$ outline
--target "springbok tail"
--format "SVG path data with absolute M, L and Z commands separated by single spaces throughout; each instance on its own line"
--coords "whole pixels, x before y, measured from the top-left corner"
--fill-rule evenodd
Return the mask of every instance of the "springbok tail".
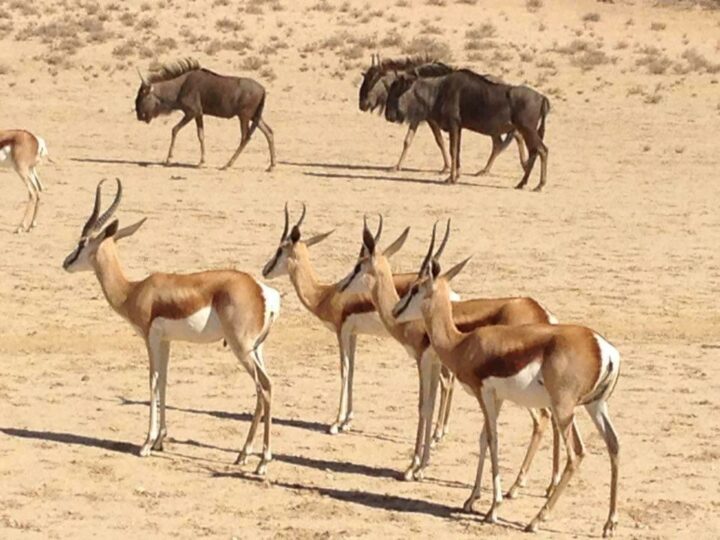
M 265 103 L 266 93 L 264 93 L 252 119 L 252 123 L 248 131 L 248 142 L 256 129 L 260 120 L 261 120 L 264 107 Z
M 38 158 L 44 158 L 50 163 L 55 165 L 55 161 L 49 156 L 47 145 L 45 141 L 42 137 L 36 136 L 36 139 L 38 143 Z

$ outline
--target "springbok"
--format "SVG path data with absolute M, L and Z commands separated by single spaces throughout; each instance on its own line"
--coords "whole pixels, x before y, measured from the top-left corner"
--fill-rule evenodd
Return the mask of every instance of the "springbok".
M 584 446 L 574 418 L 576 408 L 584 405 L 606 445 L 611 461 L 610 510 L 603 532 L 604 537 L 612 535 L 617 525 L 616 509 L 619 455 L 619 442 L 608 413 L 607 402 L 619 379 L 620 356 L 616 348 L 600 335 L 587 327 L 570 325 L 533 324 L 521 326 L 487 326 L 468 333 L 460 330 L 453 320 L 448 284 L 463 268 L 469 259 L 462 261 L 441 276 L 439 263 L 432 258 L 435 236 L 433 228 L 433 237 L 417 281 L 392 310 L 399 323 L 424 319 L 432 345 L 442 362 L 452 370 L 465 389 L 479 401 L 485 420 L 480 439 L 480 455 L 475 485 L 463 508 L 469 512 L 479 495 L 486 446 L 490 445 L 493 482 L 493 502 L 484 519 L 493 523 L 497 521 L 497 508 L 502 501 L 498 461 L 497 417 L 504 399 L 528 407 L 550 409 L 567 451 L 567 462 L 557 485 L 537 515 L 526 527 L 527 532 L 536 532 L 539 522 L 547 519 L 584 456 Z
M 349 428 L 353 415 L 353 385 L 357 335 L 373 335 L 387 337 L 387 333 L 368 294 L 350 294 L 342 291 L 342 281 L 334 284 L 321 284 L 310 260 L 308 248 L 317 244 L 329 236 L 333 231 L 314 236 L 302 241 L 300 228 L 306 215 L 305 204 L 298 222 L 290 230 L 287 204 L 284 211 L 284 226 L 279 245 L 275 253 L 264 266 L 262 273 L 265 278 L 271 279 L 287 274 L 303 306 L 316 317 L 337 336 L 340 358 L 341 390 L 337 417 L 335 422 L 329 427 L 329 433 L 336 434 Z M 395 285 L 399 292 L 404 294 L 415 277 L 414 274 L 398 274 L 393 277 Z
M 25 130 L 17 130 L 0 130 L 0 166 L 13 168 L 23 181 L 28 191 L 28 200 L 23 217 L 15 232 L 27 232 L 36 225 L 40 199 L 40 193 L 45 189 L 35 168 L 43 157 L 49 157 L 45 140 Z
M 438 377 L 430 378 L 430 372 L 439 365 L 448 370 L 439 360 L 429 341 L 424 322 L 420 320 L 401 323 L 394 318 L 392 311 L 400 297 L 393 286 L 389 258 L 399 250 L 402 244 L 397 245 L 397 241 L 381 253 L 376 248 L 382 229 L 382 215 L 378 232 L 373 237 L 365 221 L 363 232 L 363 256 L 344 282 L 344 288 L 350 292 L 367 292 L 368 288 L 383 323 L 390 334 L 400 342 L 417 363 L 420 377 L 420 390 L 418 432 L 413 465 L 406 473 L 406 479 L 421 477 L 429 458 L 429 432 L 433 414 L 435 390 L 431 383 Z M 518 325 L 537 323 L 557 323 L 556 319 L 536 301 L 530 298 L 478 299 L 452 302 L 452 316 L 454 323 L 465 331 L 493 324 Z M 531 407 L 529 411 L 533 421 L 532 437 L 516 480 L 506 496 L 512 499 L 525 484 L 528 471 L 550 417 L 549 410 L 541 409 L 536 413 Z M 546 494 L 550 493 L 559 480 L 559 436 L 554 429 L 553 470 Z M 449 236 L 450 226 L 449 220 L 445 236 L 433 258 L 438 259 L 444 250 Z M 439 416 L 448 415 L 449 403 L 441 403 Z M 445 379 L 453 379 L 446 375 Z
M 77 246 L 65 259 L 63 266 L 67 272 L 94 271 L 109 305 L 130 324 L 145 342 L 149 358 L 150 412 L 148 435 L 138 454 L 146 457 L 154 450 L 161 451 L 167 432 L 165 417 L 165 403 L 170 343 L 176 341 L 208 343 L 225 340 L 241 364 L 255 381 L 257 396 L 256 408 L 245 444 L 235 463 L 244 464 L 252 451 L 252 446 L 260 418 L 264 417 L 263 453 L 256 474 L 264 474 L 272 457 L 270 443 L 272 387 L 263 356 L 263 345 L 280 310 L 280 296 L 277 291 L 261 283 L 246 273 L 233 270 L 220 270 L 186 274 L 154 273 L 140 281 L 128 281 L 119 262 L 116 242 L 135 233 L 146 219 L 119 230 L 117 219 L 104 226 L 119 206 L 123 185 L 117 179 L 117 195 L 107 211 L 100 215 L 102 181 L 97 185 L 94 207 L 82 230 Z
M 135 103 L 137 119 L 148 123 L 157 116 L 170 113 L 174 110 L 181 110 L 185 116 L 172 128 L 171 141 L 165 164 L 170 163 L 177 134 L 190 120 L 195 120 L 201 152 L 200 166 L 204 163 L 205 157 L 203 114 L 223 118 L 239 117 L 241 132 L 241 141 L 234 154 L 222 169 L 230 168 L 248 143 L 256 128 L 259 128 L 267 140 L 270 153 L 269 172 L 276 164 L 273 131 L 262 118 L 266 95 L 264 87 L 253 79 L 221 75 L 200 67 L 196 59 L 187 58 L 163 65 L 151 71 L 146 75 L 138 70 L 141 80 Z
M 522 152 L 522 144 L 518 143 L 524 172 L 522 179 L 515 187 L 519 190 L 525 186 L 539 154 L 541 161 L 541 175 L 539 184 L 533 191 L 540 191 L 546 182 L 548 149 L 544 142 L 546 117 L 550 109 L 549 98 L 526 86 L 514 86 L 503 83 L 496 78 L 484 76 L 463 68 L 443 77 L 421 78 L 405 75 L 397 79 L 389 89 L 385 111 L 386 120 L 397 122 L 410 122 L 433 121 L 443 130 L 449 132 L 450 142 L 451 170 L 447 182 L 454 183 L 459 180 L 459 172 L 461 132 L 463 128 L 493 137 L 493 150 L 486 167 L 477 174 L 486 173 L 499 153 L 500 134 L 511 133 L 517 138 L 520 133 L 530 155 L 525 163 Z

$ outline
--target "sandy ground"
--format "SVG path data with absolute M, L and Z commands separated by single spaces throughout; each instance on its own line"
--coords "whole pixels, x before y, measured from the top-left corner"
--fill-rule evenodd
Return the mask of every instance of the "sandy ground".
M 500 11 L 489 2 L 399 2 L 389 7 L 316 3 L 312 0 L 240 3 L 204 0 L 185 5 L 175 2 L 114 4 L 6 2 L 0 7 L 0 81 L 6 92 L 0 105 L 3 127 L 25 127 L 45 137 L 57 164 L 39 169 L 46 185 L 38 228 L 28 235 L 12 235 L 24 205 L 23 187 L 12 172 L 2 173 L 0 288 L 0 538 L 128 537 L 149 534 L 158 537 L 515 537 L 538 509 L 550 469 L 549 436 L 542 445 L 525 492 L 500 508 L 501 525 L 491 526 L 459 511 L 474 478 L 481 414 L 475 400 L 458 390 L 447 439 L 435 450 L 427 479 L 416 484 L 400 481 L 414 437 L 417 380 L 413 363 L 391 339 L 362 338 L 359 346 L 355 389 L 356 417 L 351 432 L 332 437 L 324 431 L 335 415 L 339 378 L 335 337 L 303 310 L 287 278 L 270 283 L 284 293 L 282 315 L 268 341 L 266 355 L 275 389 L 273 439 L 274 458 L 265 481 L 232 464 L 245 436 L 254 399 L 254 386 L 223 346 L 173 345 L 169 389 L 169 438 L 164 452 L 142 460 L 136 454 L 147 427 L 147 362 L 141 340 L 108 308 L 93 274 L 64 274 L 60 263 L 76 242 L 99 178 L 123 178 L 122 224 L 149 216 L 144 228 L 120 248 L 124 266 L 133 279 L 156 270 L 180 272 L 233 266 L 256 274 L 275 249 L 282 226 L 282 205 L 308 203 L 307 234 L 336 229 L 334 236 L 312 250 L 317 272 L 328 282 L 345 274 L 357 253 L 362 213 L 384 212 L 388 236 L 411 224 L 413 234 L 398 260 L 398 271 L 416 268 L 434 220 L 452 215 L 455 229 L 446 253 L 447 263 L 475 254 L 455 288 L 465 296 L 533 295 L 563 320 L 586 324 L 605 334 L 623 353 L 622 379 L 609 405 L 622 443 L 619 536 L 625 538 L 716 538 L 720 534 L 719 365 L 717 294 L 720 283 L 717 129 L 720 105 L 717 65 L 720 12 L 690 6 L 654 7 L 651 2 L 551 2 L 531 12 L 524 1 L 508 1 Z M 393 28 L 406 44 L 421 33 L 449 47 L 455 63 L 530 84 L 549 94 L 554 108 L 548 121 L 549 183 L 542 195 L 512 190 L 520 174 L 514 148 L 499 158 L 490 177 L 469 176 L 482 166 L 491 146 L 487 137 L 464 136 L 463 175 L 459 186 L 438 185 L 440 157 L 426 127 L 420 129 L 403 173 L 387 172 L 400 150 L 404 129 L 357 110 L 358 73 L 374 49 L 398 55 L 405 45 L 379 43 Z M 207 168 L 161 167 L 174 117 L 141 125 L 131 111 L 138 81 L 132 65 L 149 63 L 137 50 L 167 36 L 177 40 L 161 57 L 192 53 L 217 71 L 252 74 L 269 88 L 265 119 L 275 129 L 279 167 L 267 174 L 268 150 L 259 131 L 232 171 L 218 172 L 237 144 L 237 123 L 206 118 Z M 539 538 L 598 537 L 606 517 L 610 466 L 602 443 L 583 412 L 580 419 L 589 454 Z M 500 444 L 504 486 L 511 484 L 530 434 L 528 413 L 508 404 L 501 419 Z M 109 35 L 75 32 L 82 44 L 66 45 L 58 27 L 103 16 Z M 495 28 L 482 48 L 488 62 L 470 56 L 465 32 L 485 23 Z M 180 134 L 175 157 L 189 165 L 200 157 L 193 127 Z M 252 38 L 246 49 L 207 53 L 208 39 Z M 562 53 L 576 39 L 588 41 L 614 61 L 581 56 L 588 46 Z M 663 74 L 653 74 L 641 60 L 649 55 L 659 62 L 670 61 Z M 224 16 L 243 25 L 226 32 L 214 24 Z M 487 476 L 479 509 L 488 504 L 490 483 Z M 112 51 L 135 38 L 135 52 Z M 242 63 L 247 56 L 259 57 L 262 67 Z M 685 52 L 690 49 L 708 59 L 707 65 Z

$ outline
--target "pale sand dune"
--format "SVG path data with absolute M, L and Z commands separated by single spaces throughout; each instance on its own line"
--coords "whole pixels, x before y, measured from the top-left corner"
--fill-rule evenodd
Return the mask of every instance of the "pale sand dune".
M 527 11 L 525 1 L 439 2 L 374 3 L 368 16 L 361 1 L 322 4 L 312 1 L 145 2 L 140 16 L 125 15 L 125 2 L 81 9 L 76 2 L 6 2 L 0 10 L 0 81 L 5 91 L 0 107 L 3 127 L 25 126 L 44 137 L 57 164 L 39 167 L 46 186 L 38 228 L 28 235 L 12 235 L 24 207 L 24 190 L 13 173 L 3 173 L 0 206 L 0 319 L 0 538 L 37 538 L 158 536 L 239 538 L 380 537 L 521 537 L 520 528 L 537 512 L 550 471 L 549 436 L 545 439 L 524 494 L 500 507 L 501 526 L 489 526 L 459 511 L 474 478 L 481 413 L 474 399 L 457 391 L 448 438 L 436 449 L 425 482 L 399 482 L 414 437 L 417 378 L 413 363 L 392 340 L 360 339 L 356 376 L 356 416 L 351 433 L 330 437 L 324 430 L 335 414 L 339 381 L 335 338 L 303 310 L 287 279 L 270 283 L 285 294 L 282 315 L 268 341 L 266 356 L 275 387 L 274 459 L 263 482 L 232 464 L 244 439 L 254 403 L 253 385 L 222 346 L 173 345 L 169 389 L 169 438 L 165 452 L 143 460 L 135 455 L 147 427 L 147 363 L 143 346 L 129 326 L 110 311 L 92 274 L 68 275 L 60 269 L 89 211 L 97 180 L 122 177 L 126 197 L 118 214 L 124 224 L 148 215 L 147 225 L 120 248 L 127 274 L 136 279 L 154 270 L 183 271 L 232 266 L 257 273 L 275 250 L 285 201 L 308 204 L 307 234 L 336 229 L 334 236 L 312 250 L 318 273 L 329 282 L 345 274 L 357 253 L 362 214 L 384 212 L 388 236 L 412 225 L 410 241 L 398 257 L 398 269 L 411 270 L 419 263 L 433 221 L 453 215 L 455 229 L 444 259 L 449 263 L 472 253 L 475 257 L 455 286 L 465 296 L 533 295 L 564 321 L 585 323 L 606 335 L 623 353 L 623 374 L 610 406 L 622 443 L 619 538 L 716 538 L 720 532 L 718 424 L 720 381 L 717 294 L 720 284 L 720 235 L 717 128 L 720 112 L 719 58 L 720 12 L 689 7 L 652 7 L 653 2 L 546 1 L 537 12 Z M 489 138 L 465 133 L 461 184 L 438 186 L 440 158 L 427 128 L 421 127 L 402 173 L 386 172 L 399 153 L 405 130 L 356 109 L 360 71 L 376 48 L 386 55 L 401 53 L 401 46 L 379 44 L 394 28 L 406 43 L 424 33 L 450 46 L 454 62 L 534 86 L 552 99 L 546 140 L 550 150 L 548 190 L 541 194 L 511 190 L 520 175 L 514 147 L 499 158 L 490 177 L 469 176 L 483 165 L 490 148 Z M 231 171 L 217 171 L 238 144 L 238 123 L 206 118 L 207 169 L 139 165 L 164 159 L 175 116 L 141 125 L 131 113 L 138 81 L 133 64 L 147 65 L 137 49 L 169 36 L 176 41 L 161 57 L 194 54 L 216 71 L 253 75 L 269 88 L 265 117 L 275 131 L 279 167 L 267 175 L 268 149 L 259 132 Z M 607 513 L 609 462 L 602 443 L 584 413 L 579 415 L 589 454 L 538 538 L 599 536 Z M 508 404 L 501 418 L 500 445 L 504 487 L 512 483 L 530 433 L 528 413 Z M 200 157 L 193 125 L 179 135 L 175 156 L 185 164 Z M 465 33 L 491 22 L 495 36 L 479 44 L 481 59 L 469 61 Z M 98 44 L 81 28 L 57 38 L 63 17 L 85 22 Z M 253 50 L 241 43 L 208 55 L 211 40 L 246 39 Z M 243 26 L 225 33 L 215 26 L 225 16 Z M 147 17 L 160 23 L 143 31 L 132 26 Z M 250 71 L 248 56 L 261 58 L 262 74 Z M 137 40 L 130 56 L 118 58 L 127 39 Z M 596 12 L 600 21 L 581 19 Z

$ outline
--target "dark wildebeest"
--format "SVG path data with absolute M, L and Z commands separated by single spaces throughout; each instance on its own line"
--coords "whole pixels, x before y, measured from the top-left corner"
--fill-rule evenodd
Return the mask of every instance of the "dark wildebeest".
M 377 109 L 383 112 L 387 99 L 388 89 L 397 78 L 406 75 L 418 77 L 436 77 L 446 75 L 456 70 L 441 62 L 425 57 L 416 57 L 397 60 L 393 59 L 387 59 L 380 62 L 379 54 L 372 56 L 371 66 L 364 72 L 359 94 L 359 108 L 363 111 L 373 111 Z M 450 167 L 449 160 L 442 137 L 441 130 L 437 124 L 431 120 L 426 120 L 431 129 L 443 156 L 444 166 L 442 172 L 448 172 Z M 493 138 L 493 151 L 487 165 L 480 173 L 488 173 L 495 157 L 507 147 L 513 138 L 511 133 L 504 140 L 499 136 Z M 417 128 L 421 120 L 410 123 L 404 142 L 403 149 L 397 164 L 392 170 L 400 170 L 403 162 L 414 137 Z M 519 134 L 516 138 L 519 146 L 521 164 L 525 164 L 524 148 Z
M 188 123 L 194 119 L 196 123 L 201 152 L 200 166 L 205 162 L 203 114 L 224 118 L 238 117 L 240 122 L 241 140 L 238 148 L 223 169 L 230 167 L 248 143 L 255 129 L 259 128 L 268 141 L 270 153 L 270 171 L 275 165 L 275 156 L 273 131 L 262 118 L 266 95 L 265 88 L 253 79 L 220 75 L 209 70 L 201 68 L 197 60 L 188 58 L 163 65 L 145 75 L 139 71 L 142 83 L 137 94 L 135 105 L 138 120 L 149 123 L 154 118 L 162 114 L 168 114 L 175 110 L 181 110 L 184 114 L 183 118 L 173 127 L 171 141 L 165 164 L 170 162 L 177 133 Z
M 386 119 L 395 122 L 415 122 L 431 120 L 450 133 L 451 169 L 448 182 L 454 183 L 458 181 L 461 132 L 464 128 L 494 137 L 515 131 L 521 134 L 529 153 L 523 176 L 516 188 L 520 189 L 526 185 L 538 154 L 541 159 L 541 179 L 534 191 L 540 191 L 546 182 L 546 176 L 548 149 L 543 142 L 546 116 L 549 111 L 549 99 L 527 86 L 512 86 L 475 73 L 469 70 L 458 70 L 444 77 L 420 78 L 404 75 L 394 82 L 389 90 L 385 111 Z M 497 156 L 495 143 L 488 166 Z

